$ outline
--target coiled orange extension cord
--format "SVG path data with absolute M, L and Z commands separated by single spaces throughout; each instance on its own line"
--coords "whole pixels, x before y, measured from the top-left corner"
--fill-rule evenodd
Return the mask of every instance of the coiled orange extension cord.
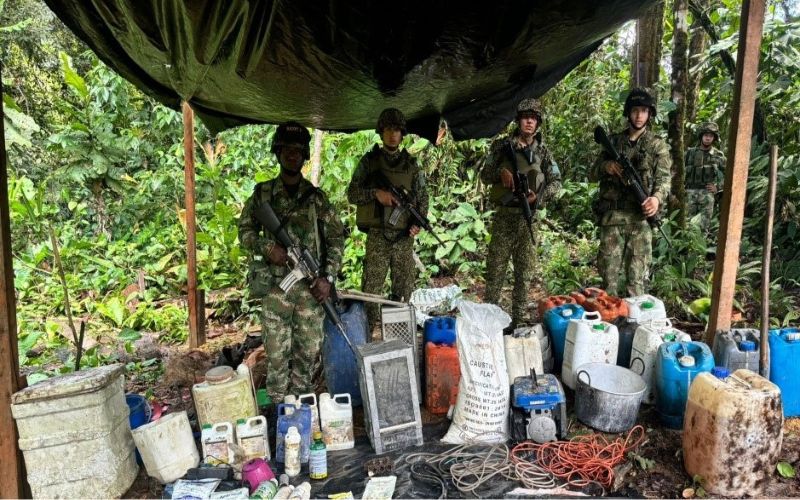
M 511 452 L 511 460 L 517 466 L 534 461 L 558 478 L 566 481 L 568 485 L 582 487 L 594 482 L 598 483 L 608 490 L 613 486 L 614 477 L 613 468 L 624 460 L 626 453 L 640 445 L 645 440 L 645 429 L 638 424 L 630 430 L 626 436 L 609 441 L 604 435 L 595 433 L 577 436 L 568 441 L 560 441 L 541 444 L 526 441 L 515 446 Z

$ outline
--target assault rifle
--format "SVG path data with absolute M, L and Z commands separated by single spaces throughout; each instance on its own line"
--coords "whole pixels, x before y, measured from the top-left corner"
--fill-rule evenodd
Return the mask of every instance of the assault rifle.
M 515 197 L 522 211 L 523 218 L 527 224 L 531 238 L 531 241 L 535 241 L 532 228 L 533 222 L 533 213 L 528 202 L 528 194 L 530 191 L 527 175 L 521 173 L 518 168 L 516 155 L 512 141 L 508 141 L 508 152 L 512 168 L 512 173 L 514 181 L 514 188 L 512 193 L 506 195 L 501 201 L 503 204 L 507 204 Z M 536 194 L 535 205 L 537 207 L 546 182 L 543 182 Z
M 321 268 L 317 260 L 308 248 L 293 241 L 281 224 L 277 216 L 269 203 L 263 203 L 255 210 L 255 215 L 258 220 L 277 240 L 287 251 L 287 256 L 292 268 L 291 272 L 282 280 L 279 286 L 284 292 L 288 292 L 297 282 L 307 278 L 309 285 L 317 278 L 323 277 L 321 273 Z M 347 335 L 343 324 L 334 304 L 340 302 L 332 284 L 331 289 L 331 296 L 326 299 L 321 304 L 326 315 L 341 333 L 351 350 L 356 354 L 355 349 Z
M 601 126 L 597 126 L 594 131 L 594 140 L 604 149 L 611 159 L 622 166 L 622 181 L 633 193 L 639 204 L 642 204 L 649 196 L 643 186 L 643 181 L 639 173 L 633 166 L 628 158 L 618 153 L 605 131 Z M 656 214 L 647 218 L 648 223 L 651 227 L 659 230 L 667 243 L 671 247 L 671 243 L 663 230 L 661 221 Z
M 388 220 L 390 224 L 395 225 L 403 213 L 408 212 L 412 220 L 412 224 L 420 227 L 430 232 L 440 245 L 444 245 L 444 242 L 436 235 L 430 222 L 425 216 L 421 214 L 413 202 L 410 195 L 405 187 L 393 185 L 382 171 L 377 170 L 371 174 L 377 187 L 388 191 L 398 200 L 399 206 L 395 207 Z

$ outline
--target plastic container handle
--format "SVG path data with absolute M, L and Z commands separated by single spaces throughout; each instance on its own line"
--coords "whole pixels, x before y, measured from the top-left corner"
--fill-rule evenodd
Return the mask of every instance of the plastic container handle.
M 333 396 L 334 403 L 335 402 L 341 404 L 351 405 L 351 395 L 348 393 L 341 393 Z M 341 403 L 337 400 L 342 399 L 346 399 L 346 403 Z
M 577 382 L 582 380 L 580 378 L 581 374 L 585 374 L 587 377 L 588 381 L 587 385 L 590 389 L 592 387 L 591 382 L 591 377 L 589 373 L 587 371 L 583 370 L 579 370 L 577 374 L 576 373 L 576 378 Z
M 601 313 L 593 311 L 588 311 L 590 312 L 584 312 L 583 319 L 593 323 L 596 323 L 602 321 Z
M 629 369 L 635 373 L 637 373 L 633 370 L 634 362 L 638 360 L 641 364 L 642 366 L 642 370 L 638 374 L 638 375 L 643 376 L 643 374 L 646 368 L 646 366 L 642 358 L 638 357 L 632 359 L 629 366 Z

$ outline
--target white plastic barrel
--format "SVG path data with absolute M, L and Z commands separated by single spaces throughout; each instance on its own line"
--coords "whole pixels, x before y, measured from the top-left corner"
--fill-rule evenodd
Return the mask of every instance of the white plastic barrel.
M 542 353 L 539 338 L 530 330 L 526 336 L 504 335 L 504 340 L 505 352 L 509 381 L 512 385 L 516 377 L 525 376 L 529 376 L 532 368 L 538 374 L 544 374 L 543 366 Z
M 583 318 L 570 320 L 567 329 L 563 363 L 562 368 L 562 382 L 573 390 L 576 385 L 576 374 L 579 367 L 584 364 L 591 363 L 604 363 L 615 364 L 617 359 L 619 338 L 617 326 L 601 320 L 599 312 L 586 312 Z
M 134 440 L 142 458 L 147 474 L 163 484 L 171 483 L 184 476 L 189 469 L 198 466 L 200 459 L 186 411 L 168 414 L 153 422 L 143 425 L 132 431 Z
M 647 386 L 644 395 L 643 402 L 647 404 L 655 404 L 655 368 L 658 349 L 661 344 L 668 341 L 688 342 L 692 340 L 688 334 L 674 328 L 669 319 L 644 321 L 636 330 L 633 341 L 630 362 L 630 369 L 641 376 Z
M 323 435 L 323 439 L 328 450 L 334 451 L 354 448 L 353 420 L 351 399 L 349 394 L 345 393 L 341 394 L 337 394 L 332 397 L 329 393 L 321 393 L 319 399 L 319 405 L 321 426 Z

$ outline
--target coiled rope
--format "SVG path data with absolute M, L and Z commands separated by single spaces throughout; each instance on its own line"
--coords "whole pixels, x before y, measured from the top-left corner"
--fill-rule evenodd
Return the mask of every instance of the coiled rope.
M 516 464 L 526 464 L 534 461 L 556 477 L 566 481 L 569 486 L 582 487 L 592 483 L 598 483 L 608 490 L 612 488 L 614 480 L 613 468 L 624 460 L 627 452 L 639 446 L 645 439 L 645 429 L 638 425 L 631 429 L 625 437 L 619 437 L 610 442 L 604 435 L 594 433 L 575 437 L 568 441 L 562 441 L 539 444 L 526 441 L 514 447 L 511 452 L 511 460 Z

